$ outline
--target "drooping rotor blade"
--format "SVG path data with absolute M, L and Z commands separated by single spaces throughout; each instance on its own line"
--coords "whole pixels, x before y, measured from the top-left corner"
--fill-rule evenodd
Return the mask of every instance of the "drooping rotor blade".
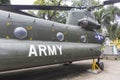
M 75 7 L 61 6 L 53 6 L 39 5 L 0 5 L 0 9 L 5 10 L 69 10 L 73 8 L 77 8 Z
M 90 10 L 95 8 L 98 7 L 102 6 L 116 3 L 120 2 L 120 0 L 106 0 L 108 1 L 104 1 L 103 4 L 104 5 L 92 6 L 88 8 L 88 7 L 79 6 L 81 7 L 77 7 L 63 6 L 57 6 L 43 5 L 2 5 L 1 3 L 0 8 L 2 10 L 10 10 L 8 11 L 13 10 L 69 10 L 73 8 L 82 9 L 86 9 Z
M 120 2 L 120 0 L 106 0 L 108 1 L 104 1 L 103 5 L 107 5 L 111 4 L 118 3 Z
M 119 3 L 120 1 L 120 0 L 106 0 L 108 1 L 104 1 L 102 5 L 92 6 L 86 9 L 90 10 L 103 6 L 112 4 Z
M 16 13 L 21 14 L 28 16 L 35 17 L 37 18 L 37 16 L 31 14 L 18 10 L 6 10 L 8 11 Z

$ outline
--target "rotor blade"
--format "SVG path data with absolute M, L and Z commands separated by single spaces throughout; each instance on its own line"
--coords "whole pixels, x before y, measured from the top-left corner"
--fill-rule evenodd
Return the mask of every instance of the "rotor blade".
M 76 7 L 62 6 L 53 6 L 39 5 L 0 5 L 0 9 L 5 10 L 69 10 L 73 8 L 77 8 Z
M 109 1 L 104 1 L 104 3 L 102 4 L 107 5 L 117 3 L 119 3 L 120 1 L 120 0 L 107 0 Z
M 0 5 L 0 9 L 5 10 L 69 10 L 73 8 L 81 9 L 85 9 L 88 7 L 79 6 L 81 7 L 76 7 L 62 6 L 51 6 L 47 5 L 49 6 L 45 5 Z M 105 3 L 103 5 L 93 6 L 92 6 L 87 9 L 94 9 L 94 8 L 102 6 L 116 3 L 120 2 L 120 0 L 110 0 L 108 1 L 108 0 L 103 2 Z
M 10 12 L 12 12 L 25 15 L 27 16 L 36 17 L 36 18 L 38 17 L 31 14 L 18 10 L 10 10 Z M 8 11 L 8 10 L 7 9 L 7 11 Z
M 92 6 L 87 9 L 90 10 L 100 7 L 101 7 L 105 5 L 108 5 L 118 3 L 120 2 L 120 0 L 108 0 L 110 1 L 105 1 L 104 0 L 103 5 Z

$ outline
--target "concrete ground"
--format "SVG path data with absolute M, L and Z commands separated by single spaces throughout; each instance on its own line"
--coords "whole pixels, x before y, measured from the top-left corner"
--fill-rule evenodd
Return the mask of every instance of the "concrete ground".
M 81 61 L 75 62 L 72 64 L 68 66 L 64 66 L 60 64 L 56 65 L 49 66 L 45 67 L 39 67 L 41 68 L 37 67 L 34 71 L 26 71 L 14 74 L 6 75 L 4 75 L 0 76 L 0 80 L 120 80 L 120 61 L 110 60 L 101 60 L 104 62 L 105 66 L 105 70 L 102 72 L 98 74 L 95 74 L 87 72 L 87 70 L 91 68 L 91 66 L 92 60 L 87 60 L 85 61 Z

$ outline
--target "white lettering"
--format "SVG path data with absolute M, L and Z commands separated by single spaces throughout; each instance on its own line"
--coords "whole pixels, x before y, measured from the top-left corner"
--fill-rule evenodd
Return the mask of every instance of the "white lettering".
M 46 49 L 47 49 L 45 45 L 38 45 L 39 51 L 39 56 L 42 56 L 42 52 L 45 56 L 47 56 Z
M 60 45 L 61 46 L 56 45 L 56 46 L 58 49 L 60 53 L 61 56 L 62 54 L 62 46 Z
M 34 45 L 30 45 L 30 48 L 28 57 L 29 57 L 33 56 L 31 55 L 38 56 L 37 53 L 36 49 Z
M 48 45 L 38 45 L 36 48 L 34 45 L 30 45 L 30 47 L 28 57 L 35 56 L 49 56 L 60 55 L 64 54 L 62 52 L 62 46 L 60 45 L 50 45 L 52 46 Z M 38 49 L 38 53 L 37 51 Z
M 54 45 L 51 47 L 48 45 L 47 44 L 48 52 L 49 56 L 53 55 L 57 55 L 56 48 Z

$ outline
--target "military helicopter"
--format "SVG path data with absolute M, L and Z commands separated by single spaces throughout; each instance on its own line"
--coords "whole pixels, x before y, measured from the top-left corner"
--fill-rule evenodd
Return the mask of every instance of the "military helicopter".
M 24 69 L 32 68 L 40 66 L 63 63 L 71 63 L 74 61 L 84 60 L 91 59 L 98 59 L 97 65 L 103 70 L 104 68 L 104 64 L 98 60 L 101 54 L 101 48 L 105 38 L 104 36 L 97 32 L 97 30 L 101 28 L 100 24 L 98 24 L 94 18 L 94 16 L 91 12 L 92 9 L 102 6 L 119 2 L 119 1 L 115 0 L 113 1 L 105 1 L 103 5 L 89 7 L 77 7 L 59 6 L 29 5 L 0 5 L 0 38 L 1 36 L 0 43 L 0 73 L 10 73 L 8 72 Z M 52 21 L 37 18 L 30 15 L 24 12 L 20 11 L 21 10 L 29 10 L 27 9 L 39 10 L 71 10 L 69 16 L 68 21 L 67 19 L 67 24 L 64 24 Z M 78 9 L 76 10 L 72 10 L 70 9 Z

